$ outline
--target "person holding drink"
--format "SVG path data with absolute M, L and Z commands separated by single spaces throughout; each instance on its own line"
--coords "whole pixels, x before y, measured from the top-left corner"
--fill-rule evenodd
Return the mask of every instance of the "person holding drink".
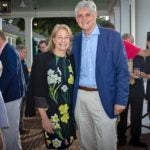
M 139 54 L 147 54 L 144 52 L 138 53 L 138 51 L 142 51 L 138 48 L 132 44 L 134 40 L 133 38 L 134 37 L 129 34 L 125 34 L 122 36 L 124 41 L 126 41 L 127 45 L 125 45 L 126 51 L 128 52 L 131 50 L 133 50 L 131 54 L 127 53 L 129 59 L 128 61 L 130 65 L 129 64 L 130 77 L 130 81 L 129 92 L 128 103 L 126 108 L 120 115 L 120 121 L 119 121 L 117 126 L 118 138 L 118 146 L 124 146 L 126 143 L 126 131 L 128 123 L 127 122 L 129 106 L 130 104 L 131 112 L 131 119 L 130 117 L 131 125 L 130 123 L 131 128 L 130 132 L 131 136 L 131 138 L 129 142 L 129 145 L 131 145 L 135 147 L 140 147 L 144 148 L 148 146 L 140 140 L 141 130 L 142 115 L 143 109 L 143 102 L 145 94 L 144 89 L 143 77 L 142 79 L 141 76 L 141 72 L 145 71 L 144 70 L 144 59 L 141 55 L 140 57 Z M 129 46 L 130 44 L 131 46 L 131 47 Z M 133 47 L 133 49 L 130 48 Z M 132 60 L 131 58 L 132 56 Z

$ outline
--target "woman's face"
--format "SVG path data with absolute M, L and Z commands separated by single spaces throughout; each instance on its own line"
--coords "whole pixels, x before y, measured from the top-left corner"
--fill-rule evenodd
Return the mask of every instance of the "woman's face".
M 55 49 L 54 50 L 58 52 L 62 52 L 60 53 L 64 52 L 65 54 L 70 45 L 70 36 L 68 32 L 64 29 L 59 29 L 61 30 L 58 30 L 54 38 L 53 39 L 54 45 L 55 43 Z

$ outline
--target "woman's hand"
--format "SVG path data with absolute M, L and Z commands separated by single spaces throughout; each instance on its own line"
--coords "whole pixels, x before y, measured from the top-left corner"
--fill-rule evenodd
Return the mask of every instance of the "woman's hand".
M 53 125 L 51 121 L 48 117 L 46 117 L 42 119 L 42 126 L 44 130 L 51 134 L 55 133 L 54 132 L 54 128 Z
M 51 134 L 55 133 L 54 132 L 54 127 L 51 121 L 48 117 L 44 109 L 45 108 L 38 108 L 38 110 L 40 114 L 42 122 L 42 126 L 44 130 Z

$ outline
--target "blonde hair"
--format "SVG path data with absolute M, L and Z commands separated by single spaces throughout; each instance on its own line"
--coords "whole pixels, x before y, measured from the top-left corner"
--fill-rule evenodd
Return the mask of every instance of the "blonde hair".
M 51 52 L 55 49 L 55 45 L 53 41 L 53 39 L 56 35 L 59 30 L 63 29 L 67 31 L 70 37 L 70 45 L 68 49 L 67 50 L 67 54 L 70 54 L 71 52 L 72 41 L 72 37 L 73 37 L 71 29 L 69 28 L 70 27 L 64 24 L 56 24 L 53 29 L 49 38 L 48 47 L 48 51 L 52 51 Z

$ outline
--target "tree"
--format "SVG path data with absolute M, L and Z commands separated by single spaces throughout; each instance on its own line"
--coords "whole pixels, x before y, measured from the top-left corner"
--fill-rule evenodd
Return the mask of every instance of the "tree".
M 97 18 L 97 23 L 104 27 L 115 29 L 114 23 L 113 25 L 109 20 L 107 20 L 104 18 L 99 18 L 98 20 Z
M 32 28 L 33 26 L 33 31 L 47 37 L 49 37 L 49 35 L 50 35 L 53 28 L 56 24 L 67 24 L 71 29 L 73 33 L 74 34 L 78 33 L 80 30 L 79 26 L 78 26 L 74 17 L 65 17 L 63 18 L 59 17 L 57 18 L 37 18 L 33 19 Z M 10 22 L 14 25 L 18 26 L 20 29 L 20 31 L 24 31 L 25 29 L 25 22 L 23 18 L 16 18 L 12 19 L 5 19 L 4 18 L 5 22 L 10 23 Z M 97 23 L 103 26 L 112 25 L 113 27 L 113 24 L 109 21 L 105 20 L 104 16 L 103 18 L 99 18 L 97 19 Z M 36 22 L 36 26 L 35 24 Z
M 56 24 L 67 24 L 72 30 L 73 34 L 74 34 L 80 31 L 80 29 L 76 23 L 75 19 L 70 17 L 71 18 L 37 18 L 32 21 L 35 22 L 36 22 L 37 26 L 34 26 L 33 27 L 33 31 L 40 33 L 38 34 L 43 34 L 44 36 L 48 36 L 50 35 L 52 30 Z M 34 22 L 33 24 L 34 25 Z
M 24 40 L 23 42 L 22 39 L 19 37 L 17 37 L 16 41 L 16 45 L 24 44 Z

